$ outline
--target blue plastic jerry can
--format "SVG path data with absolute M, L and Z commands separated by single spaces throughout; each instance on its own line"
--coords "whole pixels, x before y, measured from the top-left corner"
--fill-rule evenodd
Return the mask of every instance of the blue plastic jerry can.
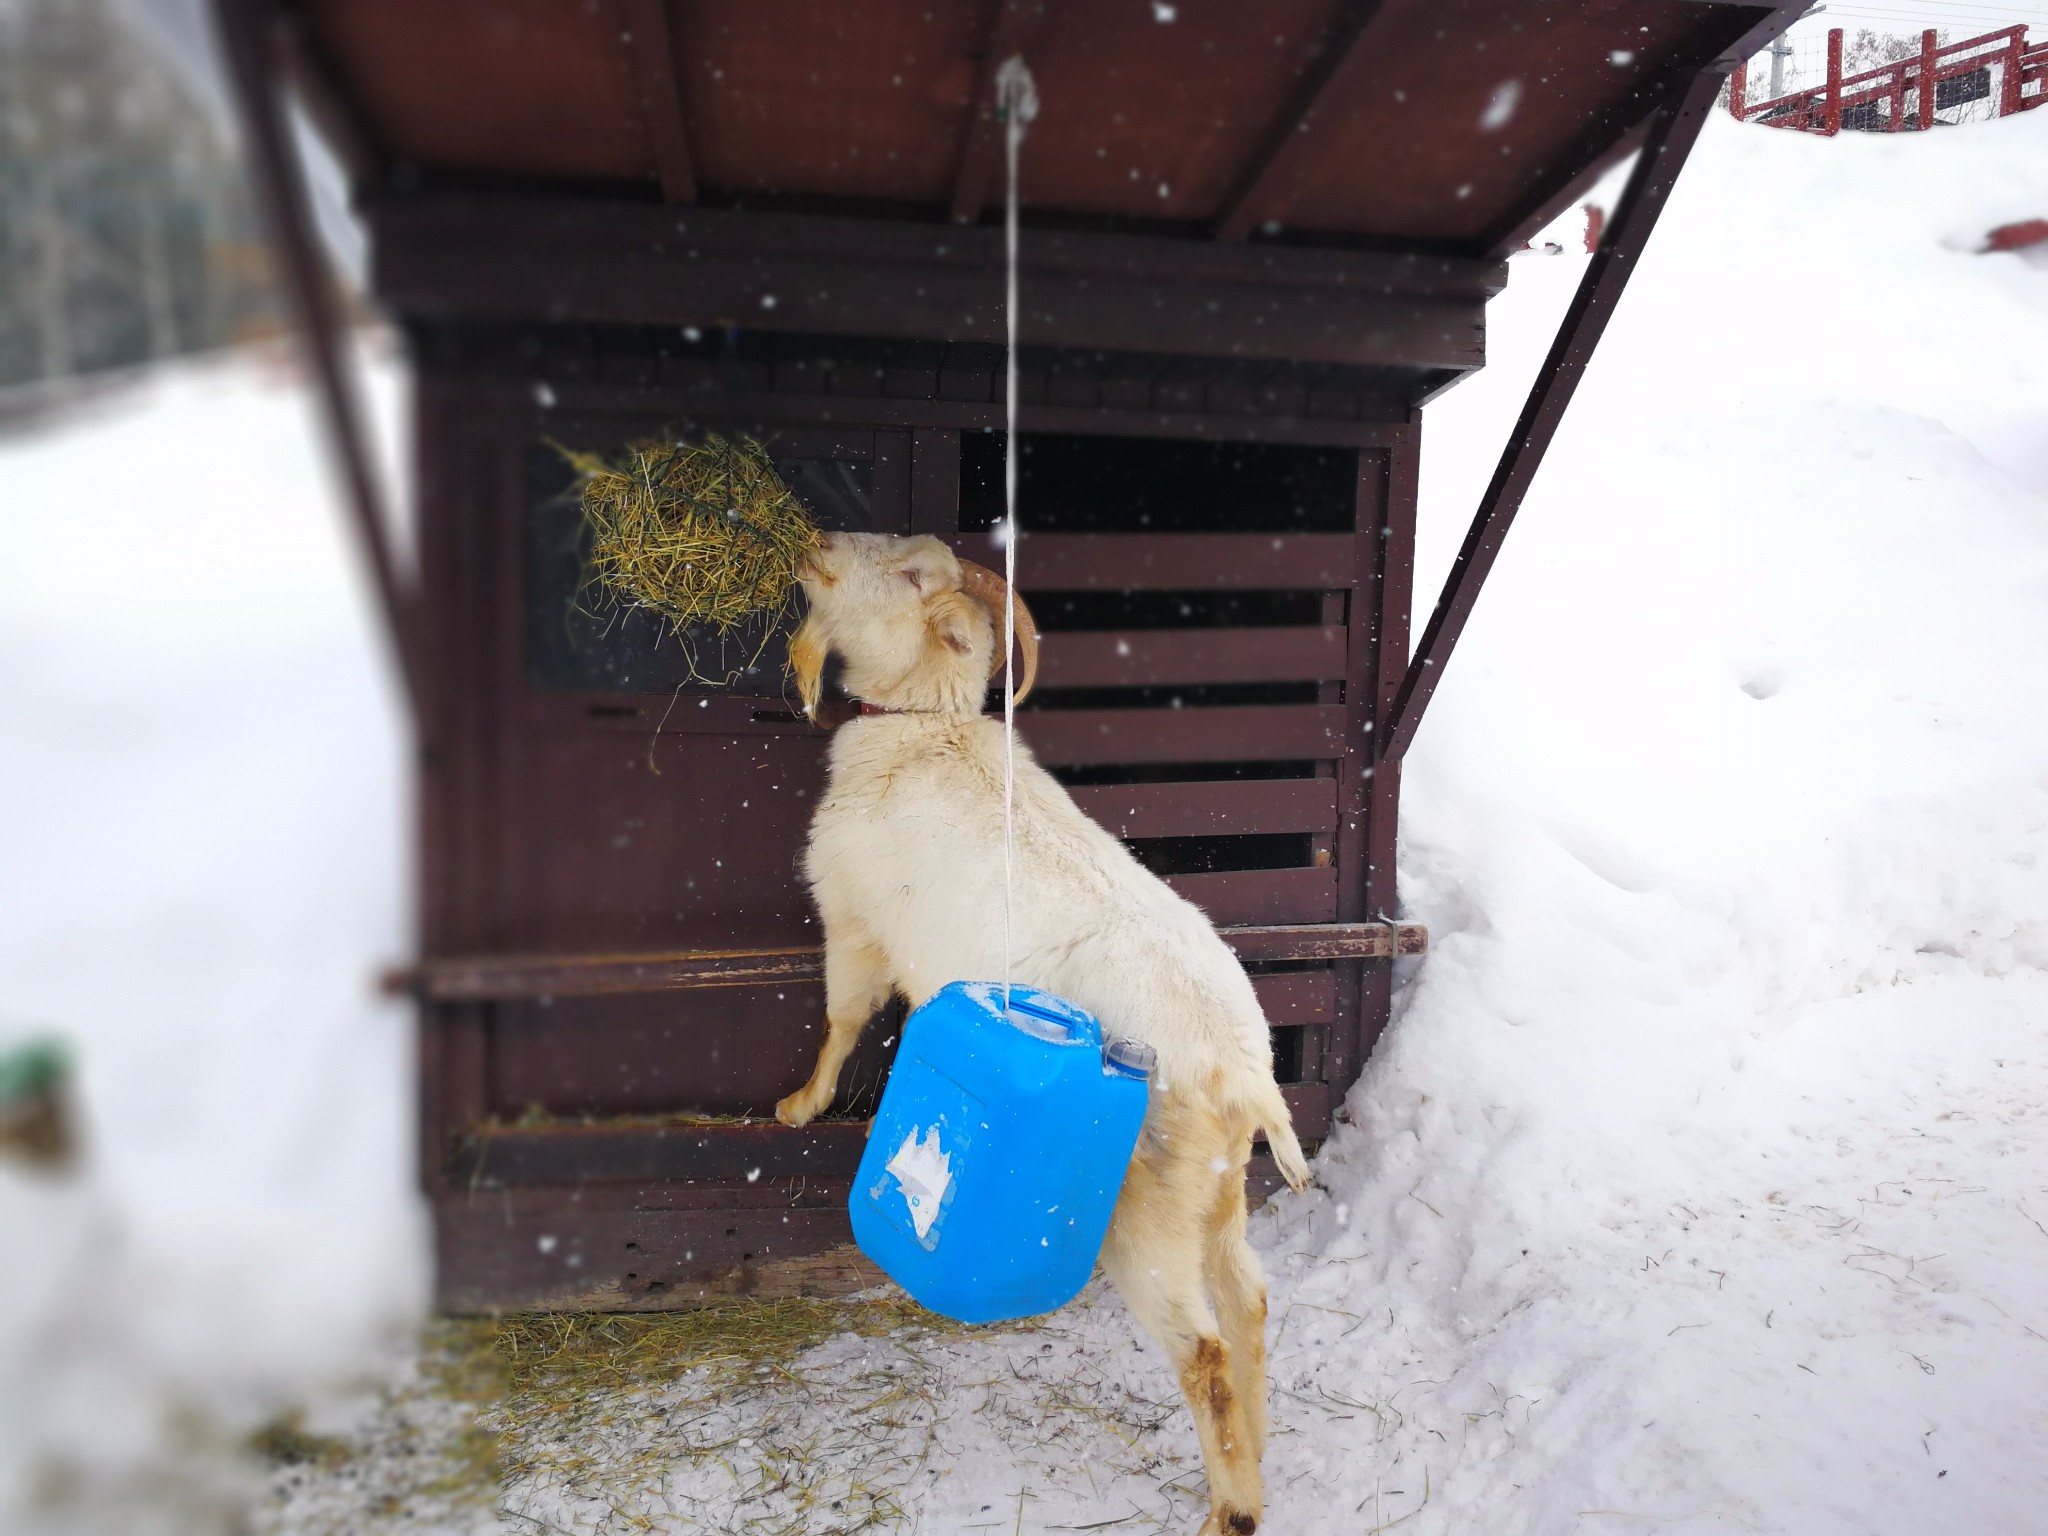
M 974 1324 L 1048 1313 L 1073 1298 L 1089 1280 L 1144 1119 L 1154 1052 L 1137 1040 L 1104 1037 L 1095 1017 L 1057 995 L 1012 985 L 1006 1016 L 1002 984 L 960 982 L 947 986 L 910 1015 L 849 1199 L 853 1231 L 860 1249 L 928 1310 Z

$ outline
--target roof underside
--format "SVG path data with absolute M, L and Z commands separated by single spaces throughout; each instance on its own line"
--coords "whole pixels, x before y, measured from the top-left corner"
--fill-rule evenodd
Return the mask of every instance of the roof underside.
M 1022 197 L 1033 221 L 1335 243 L 1360 241 L 1495 255 L 1573 188 L 1673 88 L 1768 20 L 1771 6 L 1675 0 L 1178 0 L 1170 8 L 1142 0 L 688 0 L 309 0 L 305 48 L 382 167 L 406 184 L 464 182 L 749 206 L 979 218 L 997 190 L 989 85 L 994 62 L 1014 51 L 1028 59 L 1043 107 L 1024 154 Z

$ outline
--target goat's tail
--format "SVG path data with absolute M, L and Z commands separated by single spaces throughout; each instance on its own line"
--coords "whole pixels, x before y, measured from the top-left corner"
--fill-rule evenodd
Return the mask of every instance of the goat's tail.
M 1310 1176 L 1305 1157 L 1294 1130 L 1290 1112 L 1276 1083 L 1268 1075 L 1257 1100 L 1251 1107 L 1253 1115 L 1266 1136 L 1270 1150 L 1282 1176 L 1294 1191 L 1301 1192 L 1308 1186 Z

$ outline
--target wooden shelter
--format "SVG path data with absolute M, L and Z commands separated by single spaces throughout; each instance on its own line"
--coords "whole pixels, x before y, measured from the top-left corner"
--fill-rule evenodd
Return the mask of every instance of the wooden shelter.
M 779 651 L 707 688 L 650 625 L 593 623 L 577 612 L 578 523 L 556 444 L 607 449 L 647 432 L 751 432 L 826 526 L 937 534 L 984 558 L 1000 502 L 1004 321 L 996 67 L 1022 54 L 1044 103 L 1023 155 L 1020 582 L 1046 631 L 1041 686 L 1021 730 L 1087 809 L 1212 916 L 1255 975 L 1300 1136 L 1320 1139 L 1387 1017 L 1394 960 L 1426 940 L 1394 920 L 1399 761 L 1575 382 L 1726 73 L 1790 22 L 1798 6 L 1673 0 L 839 0 L 217 0 L 236 94 L 418 728 L 422 1176 L 437 1217 L 442 1304 L 661 1307 L 715 1294 L 837 1287 L 867 1276 L 847 1246 L 845 1197 L 893 1030 L 874 1028 L 836 1117 L 796 1132 L 764 1117 L 805 1076 L 823 1018 L 814 922 L 796 867 L 826 741 L 785 699 Z M 1632 148 L 1644 150 L 1419 644 L 1410 649 L 1410 576 L 1422 403 L 1483 363 L 1484 303 L 1506 281 L 1504 258 Z M 344 162 L 371 238 L 373 295 L 405 329 L 417 375 L 417 550 L 396 551 L 369 472 L 284 111 L 294 99 Z

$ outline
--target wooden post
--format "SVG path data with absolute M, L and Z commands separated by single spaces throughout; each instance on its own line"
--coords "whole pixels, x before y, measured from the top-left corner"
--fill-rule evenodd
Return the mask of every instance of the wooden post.
M 313 227 L 310 198 L 276 86 L 270 12 L 253 0 L 214 0 L 216 21 L 256 195 L 277 256 L 283 297 L 312 363 L 329 448 L 342 480 L 344 497 L 393 648 L 397 670 L 415 721 L 424 721 L 425 679 L 418 642 L 415 595 L 393 547 L 348 361 L 339 303 Z
M 1744 121 L 1747 107 L 1746 95 L 1747 75 L 1747 60 L 1737 66 L 1731 78 L 1728 107 L 1731 116 L 1739 122 Z
M 2001 71 L 2001 83 L 1999 115 L 2003 117 L 2021 111 L 2021 95 L 2025 65 L 2025 27 L 2013 28 Z
M 1843 45 L 1843 29 L 1834 27 L 1828 32 L 1827 55 L 1827 74 L 1821 131 L 1825 136 L 1836 136 L 1840 131 L 1842 111 Z
M 1935 106 L 1937 91 L 1936 77 L 1938 69 L 1938 39 L 1936 29 L 1923 30 L 1921 41 L 1917 122 L 1920 131 L 1930 130 L 1935 121 Z

